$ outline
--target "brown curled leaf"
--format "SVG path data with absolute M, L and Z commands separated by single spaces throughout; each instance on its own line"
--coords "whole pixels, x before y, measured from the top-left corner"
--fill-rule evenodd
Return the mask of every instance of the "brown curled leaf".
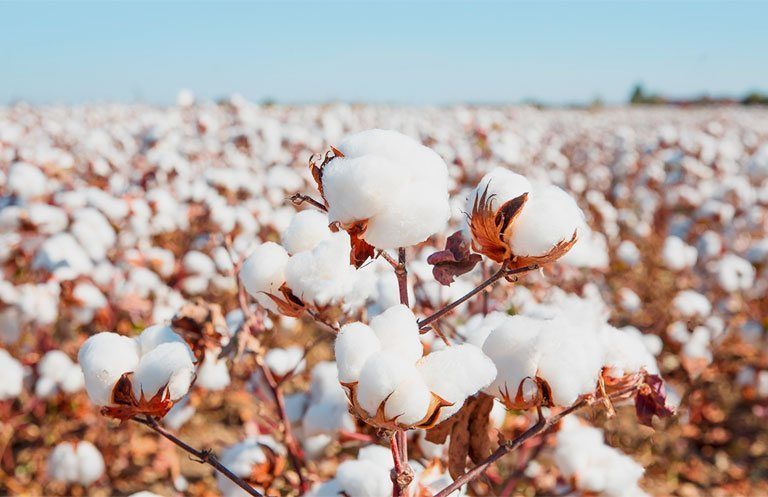
M 470 443 L 469 448 L 469 456 L 473 462 L 477 464 L 486 458 L 491 454 L 490 419 L 490 414 L 493 407 L 494 399 L 490 396 L 480 393 L 473 404 L 474 409 L 469 422 Z
M 652 420 L 654 415 L 662 418 L 674 415 L 674 410 L 666 405 L 666 392 L 663 380 L 657 375 L 646 375 L 644 384 L 641 385 L 635 399 L 636 414 L 640 422 L 647 426 L 652 426 Z
M 470 399 L 463 407 L 460 411 L 453 416 L 455 419 L 451 429 L 448 456 L 448 468 L 451 476 L 454 480 L 465 472 L 467 458 L 469 454 L 470 440 L 469 423 L 474 407 Z
M 453 282 L 455 277 L 462 275 L 470 271 L 481 261 L 482 257 L 478 254 L 470 253 L 470 245 L 464 238 L 461 231 L 457 231 L 446 239 L 445 249 L 441 251 L 433 253 L 428 257 L 427 262 L 433 266 L 433 274 L 436 280 L 443 285 L 448 286 Z
M 226 324 L 220 305 L 209 303 L 200 297 L 181 307 L 179 311 L 173 318 L 171 322 L 172 329 L 184 339 L 194 352 L 196 359 L 201 360 L 206 350 L 214 350 L 220 348 Z

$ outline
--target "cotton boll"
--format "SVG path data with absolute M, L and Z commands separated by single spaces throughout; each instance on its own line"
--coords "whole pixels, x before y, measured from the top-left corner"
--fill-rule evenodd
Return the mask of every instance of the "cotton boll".
M 423 351 L 417 321 L 413 313 L 407 306 L 400 304 L 389 308 L 370 321 L 370 326 L 374 331 L 381 345 L 381 349 L 396 352 L 409 362 L 414 363 L 422 357 Z
M 91 337 L 83 344 L 78 354 L 78 360 L 83 370 L 87 392 L 92 402 L 99 406 L 109 406 L 112 402 L 112 390 L 115 384 L 124 373 L 134 371 L 138 365 L 141 351 L 137 340 L 110 332 L 102 332 Z
M 338 147 L 345 156 L 334 158 L 324 167 L 322 177 L 323 194 L 329 206 L 328 216 L 331 222 L 340 221 L 343 225 L 367 220 L 367 230 L 362 236 L 368 243 L 383 249 L 414 245 L 423 241 L 433 234 L 442 230 L 450 217 L 447 187 L 447 165 L 434 151 L 395 131 L 373 129 L 348 136 Z M 393 209 L 402 215 L 392 215 Z
M 370 461 L 365 460 L 361 461 L 346 461 L 338 466 L 335 479 L 345 495 L 360 497 L 382 497 L 392 494 L 392 483 L 389 475 L 390 471 Z
M 688 245 L 677 236 L 671 236 L 666 239 L 662 249 L 662 256 L 665 266 L 674 271 L 680 271 L 694 266 L 698 258 L 698 253 L 695 247 Z
M 201 387 L 213 391 L 217 391 L 222 390 L 230 384 L 230 377 L 227 365 L 226 359 L 218 359 L 216 352 L 206 350 L 204 359 L 197 372 L 196 384 Z
M 720 287 L 727 292 L 735 292 L 741 290 L 747 290 L 753 287 L 755 279 L 756 273 L 755 269 L 750 262 L 733 254 L 727 254 L 716 264 L 716 272 Z
M 693 290 L 685 290 L 678 293 L 673 300 L 672 304 L 680 314 L 687 317 L 698 316 L 705 317 L 709 315 L 712 309 L 711 304 L 705 296 Z
M 193 250 L 185 254 L 182 260 L 182 266 L 187 273 L 209 277 L 216 272 L 216 267 L 214 261 L 207 255 L 201 252 Z
M 304 359 L 304 353 L 303 349 L 297 346 L 293 346 L 282 349 L 278 348 L 270 349 L 267 353 L 264 358 L 265 363 L 272 373 L 278 377 L 283 377 L 292 371 L 296 373 L 300 373 L 304 370 L 306 363 Z
M 396 353 L 383 351 L 368 358 L 361 371 L 356 393 L 359 404 L 370 416 L 375 416 L 379 406 L 397 387 L 404 379 L 417 374 L 416 367 Z
M 42 268 L 54 274 L 59 274 L 66 270 L 74 277 L 83 274 L 89 274 L 93 268 L 93 263 L 86 252 L 73 236 L 68 233 L 59 233 L 45 240 L 36 253 L 32 263 L 32 269 Z
M 503 312 L 494 311 L 484 316 L 481 314 L 476 314 L 469 318 L 465 324 L 458 327 L 458 334 L 464 337 L 465 341 L 478 347 L 482 347 L 489 334 L 498 326 L 510 316 Z
M 279 455 L 285 455 L 285 448 L 280 445 L 269 435 L 260 435 L 250 437 L 241 442 L 231 446 L 222 452 L 220 462 L 238 476 L 242 478 L 250 478 L 254 466 L 267 462 L 267 454 L 265 454 L 265 446 Z M 222 474 L 217 473 L 217 486 L 224 496 L 229 497 L 240 496 L 244 494 L 243 490 Z
M 280 287 L 285 281 L 284 271 L 289 258 L 288 254 L 282 246 L 272 242 L 267 242 L 257 246 L 241 267 L 240 274 L 245 289 L 256 299 L 263 293 L 277 294 Z
M 623 309 L 629 312 L 634 312 L 639 310 L 641 306 L 642 302 L 639 296 L 633 291 L 629 288 L 620 288 L 618 292 L 619 300 L 620 305 Z
M 189 403 L 189 397 L 183 397 L 180 401 L 175 403 L 173 406 L 163 418 L 162 423 L 177 432 L 195 413 L 197 409 Z
M 604 326 L 600 333 L 600 339 L 605 351 L 603 366 L 611 368 L 618 377 L 643 370 L 651 374 L 658 374 L 658 368 L 653 355 L 649 352 L 640 336 L 617 329 L 611 326 Z
M 48 475 L 54 480 L 68 482 L 77 482 L 79 462 L 76 455 L 75 448 L 72 443 L 59 443 L 51 452 L 48 459 Z
M 641 255 L 639 250 L 635 244 L 632 241 L 626 240 L 621 242 L 621 243 L 617 249 L 616 254 L 621 261 L 629 266 L 634 266 L 640 262 Z
M 570 195 L 558 187 L 551 185 L 534 189 L 515 221 L 509 242 L 513 253 L 520 256 L 537 256 L 546 254 L 560 242 L 567 242 L 572 238 L 578 227 L 584 225 L 584 214 Z
M 475 202 L 487 191 L 487 195 L 490 199 L 490 206 L 493 211 L 497 210 L 507 201 L 518 197 L 526 193 L 531 192 L 533 188 L 530 182 L 526 177 L 504 168 L 497 167 L 492 170 L 483 177 L 478 185 L 472 192 L 467 201 L 465 211 L 468 215 L 472 213 Z
M 70 483 L 78 483 L 85 486 L 90 485 L 101 477 L 104 472 L 105 466 L 102 455 L 94 445 L 86 441 L 81 441 L 75 445 L 71 443 L 65 442 L 58 445 L 53 449 L 48 459 L 48 472 L 52 479 Z
M 414 376 L 406 379 L 400 383 L 391 395 L 386 400 L 384 413 L 386 418 L 395 420 L 398 424 L 409 425 L 417 423 L 426 417 L 432 396 L 430 391 L 423 379 L 419 376 Z
M 179 343 L 185 345 L 187 344 L 182 337 L 173 331 L 170 326 L 161 324 L 156 324 L 145 329 L 136 339 L 139 345 L 141 356 L 145 355 L 160 345 L 167 343 Z M 192 355 L 193 361 L 194 356 Z
M 7 308 L 0 310 L 0 342 L 7 344 L 12 344 L 19 340 L 22 329 L 21 316 L 18 308 L 14 307 L 7 307 Z
M 548 383 L 552 391 L 552 398 L 557 405 L 566 406 L 575 402 L 580 395 L 589 394 L 594 392 L 602 365 L 603 351 L 601 347 L 596 345 L 598 339 L 595 333 L 589 328 L 577 325 L 569 325 L 563 322 L 553 322 L 544 327 L 539 343 L 542 355 L 538 365 L 539 369 L 538 375 Z
M 420 374 L 431 391 L 450 403 L 461 403 L 464 399 L 489 385 L 497 375 L 497 370 L 491 359 L 484 354 L 480 348 L 470 344 L 461 344 L 433 352 L 421 359 L 417 365 Z
M 21 392 L 23 388 L 24 370 L 22 364 L 15 359 L 4 349 L 0 349 L 0 369 L 3 373 L 3 380 L 0 384 L 0 401 L 16 398 Z
M 89 485 L 99 479 L 104 472 L 105 466 L 103 458 L 99 450 L 92 444 L 86 441 L 82 441 L 77 445 L 76 454 L 79 464 L 78 481 L 83 485 Z
M 47 180 L 45 174 L 38 168 L 30 164 L 23 162 L 16 162 L 10 165 L 5 186 L 9 192 L 24 199 L 28 199 L 38 197 L 43 195 L 47 192 L 48 188 Z
M 538 363 L 542 353 L 538 346 L 538 337 L 543 325 L 541 321 L 524 316 L 519 315 L 510 317 L 503 323 L 491 332 L 483 345 L 482 350 L 493 362 L 497 370 L 497 375 L 494 381 L 483 390 L 487 393 L 496 396 L 507 396 L 510 400 L 514 400 L 520 386 L 525 378 L 532 378 L 536 376 Z
M 164 388 L 168 390 L 167 396 L 162 397 L 172 400 L 177 400 L 186 394 L 194 377 L 195 371 L 189 347 L 185 344 L 175 342 L 171 343 L 162 343 L 141 357 L 132 380 L 134 394 L 138 400 L 143 396 L 148 401 Z
M 305 210 L 297 213 L 292 219 L 288 227 L 283 232 L 281 236 L 281 242 L 289 254 L 293 255 L 304 251 L 311 250 L 321 242 L 329 239 L 332 233 L 328 227 L 329 223 L 328 217 L 326 214 L 313 210 Z
M 337 336 L 334 346 L 336 361 L 338 368 L 338 380 L 343 383 L 350 383 L 358 380 L 362 369 L 368 359 L 375 353 L 381 350 L 381 344 L 373 329 L 363 323 L 355 322 L 343 326 Z
M 355 424 L 354 420 L 349 413 L 348 407 L 346 402 L 340 403 L 327 402 L 311 405 L 307 410 L 302 420 L 302 424 L 303 432 L 306 437 L 310 437 L 321 434 L 334 435 L 341 430 L 355 432 Z

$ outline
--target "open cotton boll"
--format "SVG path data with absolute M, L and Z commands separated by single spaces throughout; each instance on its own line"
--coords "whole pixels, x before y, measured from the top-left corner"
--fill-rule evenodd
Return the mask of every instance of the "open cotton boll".
M 66 270 L 73 277 L 85 274 L 89 274 L 93 268 L 93 263 L 84 249 L 70 233 L 59 233 L 46 239 L 40 246 L 34 257 L 32 264 L 32 269 L 44 269 L 56 275 L 61 274 Z
M 334 346 L 339 381 L 343 383 L 351 383 L 357 381 L 366 362 L 372 355 L 381 350 L 381 344 L 374 330 L 365 324 L 358 322 L 354 322 L 342 326 L 336 338 Z
M 505 312 L 493 311 L 484 316 L 481 314 L 476 314 L 469 318 L 466 323 L 458 327 L 458 334 L 463 337 L 465 341 L 478 347 L 482 347 L 484 343 L 491 331 L 501 324 L 505 320 L 509 317 Z
M 584 215 L 572 197 L 559 187 L 552 185 L 540 187 L 535 187 L 519 215 L 514 221 L 514 225 L 509 243 L 513 253 L 519 256 L 539 256 L 547 253 L 554 248 L 558 243 L 570 241 L 578 228 L 585 225 Z
M 497 370 L 491 359 L 484 354 L 480 348 L 471 344 L 460 344 L 430 353 L 418 362 L 417 369 L 431 391 L 449 403 L 461 403 L 464 399 L 489 385 L 497 375 Z
M 375 416 L 379 406 L 398 386 L 407 377 L 419 374 L 414 365 L 395 352 L 381 351 L 368 359 L 362 368 L 356 392 L 357 399 L 361 407 L 371 416 Z
M 628 374 L 644 371 L 651 374 L 659 374 L 655 358 L 648 349 L 642 339 L 642 335 L 632 333 L 606 325 L 600 330 L 600 340 L 605 351 L 603 366 L 610 368 L 611 376 L 618 377 Z
M 194 274 L 204 276 L 212 276 L 216 271 L 216 267 L 214 261 L 207 255 L 201 252 L 193 250 L 185 254 L 182 260 L 182 265 L 185 271 L 189 274 Z
M 145 355 L 160 345 L 166 343 L 178 343 L 186 345 L 186 343 L 182 337 L 172 330 L 173 328 L 164 324 L 156 324 L 145 329 L 135 338 L 139 345 L 141 355 Z
M 204 359 L 197 372 L 196 385 L 209 390 L 214 391 L 224 390 L 230 383 L 230 377 L 226 359 L 219 359 L 215 351 L 206 350 Z
M 2 371 L 3 381 L 0 381 L 0 401 L 16 398 L 21 392 L 23 388 L 24 373 L 24 369 L 21 363 L 15 359 L 4 349 L 0 349 L 0 371 Z
M 515 173 L 510 170 L 505 168 L 498 167 L 485 174 L 477 186 L 471 193 L 467 201 L 465 213 L 471 214 L 476 201 L 487 191 L 487 196 L 490 197 L 490 206 L 493 211 L 499 208 L 507 201 L 518 197 L 526 193 L 531 192 L 533 188 L 530 182 L 525 176 Z
M 662 257 L 666 267 L 674 271 L 680 271 L 694 266 L 698 258 L 698 252 L 695 247 L 688 245 L 681 238 L 674 236 L 669 236 L 666 239 L 662 248 Z
M 39 377 L 35 387 L 35 394 L 39 397 L 45 398 L 55 394 L 59 389 L 67 393 L 73 393 L 80 390 L 84 384 L 84 378 L 81 368 L 70 359 L 63 351 L 54 350 L 46 353 L 41 359 L 37 366 L 37 370 Z
M 720 287 L 727 292 L 735 292 L 741 290 L 747 290 L 753 287 L 756 274 L 756 270 L 749 261 L 733 254 L 726 254 L 721 260 L 717 262 L 715 269 Z
M 296 373 L 300 373 L 304 370 L 306 363 L 304 359 L 304 350 L 300 347 L 296 346 L 292 346 L 283 349 L 279 348 L 270 349 L 267 353 L 264 358 L 265 363 L 272 373 L 278 377 L 283 377 L 292 371 Z
M 10 193 L 24 199 L 28 199 L 38 197 L 44 195 L 48 190 L 48 183 L 45 174 L 38 168 L 26 162 L 14 162 L 9 168 L 5 186 Z
M 491 332 L 483 345 L 482 350 L 493 362 L 497 370 L 497 374 L 493 382 L 483 390 L 487 393 L 494 396 L 505 396 L 514 401 L 520 386 L 526 378 L 534 378 L 537 372 L 538 364 L 542 353 L 538 346 L 538 338 L 544 323 L 539 320 L 520 315 L 509 317 Z M 525 397 L 523 401 L 533 400 Z
M 390 477 L 390 470 L 371 461 L 367 460 L 357 460 L 355 461 L 346 461 L 339 465 L 337 469 L 335 479 L 342 491 L 343 495 L 347 495 L 359 497 L 382 497 L 391 495 L 392 491 L 392 483 Z
M 288 261 L 285 268 L 285 280 L 287 285 L 298 298 L 305 302 L 311 302 L 319 306 L 323 306 L 340 302 L 353 290 L 356 279 L 356 270 L 350 263 L 350 238 L 346 232 L 340 231 L 331 235 L 328 239 L 320 243 L 310 251 L 301 252 L 291 257 Z
M 409 362 L 414 363 L 422 357 L 423 351 L 417 321 L 413 313 L 407 306 L 400 304 L 386 310 L 372 319 L 369 324 L 378 338 L 382 349 L 396 352 Z
M 565 418 L 561 430 L 557 435 L 557 444 L 554 454 L 555 463 L 566 478 L 573 478 L 578 488 L 587 491 L 600 493 L 609 497 L 617 497 L 642 496 L 647 495 L 639 489 L 638 483 L 644 472 L 643 467 L 626 455 L 604 443 L 602 430 L 581 424 L 575 419 Z
M 542 354 L 538 367 L 538 376 L 547 381 L 552 391 L 552 399 L 556 405 L 565 406 L 572 404 L 579 396 L 593 393 L 596 387 L 604 353 L 594 329 L 580 325 L 575 325 L 557 320 L 547 324 L 543 329 L 538 345 Z
M 303 433 L 305 437 L 310 437 L 321 434 L 334 435 L 341 430 L 355 432 L 355 421 L 349 413 L 348 407 L 346 401 L 343 403 L 325 402 L 311 405 L 307 410 L 302 420 Z
M 450 209 L 447 185 L 447 166 L 439 155 L 412 139 L 395 131 L 374 129 L 349 136 L 337 147 L 345 156 L 335 158 L 324 166 L 322 176 L 322 190 L 329 207 L 329 221 L 347 224 L 367 221 L 367 228 L 362 236 L 369 244 L 384 249 L 414 245 L 423 241 L 433 234 L 442 230 L 450 217 Z M 399 215 L 391 214 L 394 209 Z
M 92 443 L 85 441 L 74 444 L 67 442 L 58 444 L 52 451 L 48 459 L 48 473 L 52 479 L 69 483 L 78 483 L 85 486 L 89 485 L 98 480 L 104 472 L 105 466 L 103 458 L 99 450 Z
M 171 343 L 162 343 L 141 357 L 132 380 L 134 396 L 138 399 L 144 398 L 148 400 L 153 398 L 157 393 L 167 388 L 167 396 L 163 395 L 163 399 L 177 400 L 187 393 L 195 374 L 195 370 L 190 349 L 186 344 L 175 342 Z
M 338 371 L 336 363 L 328 361 L 322 361 L 314 365 L 311 375 L 309 394 L 312 403 L 329 402 L 339 402 L 346 405 L 347 399 L 343 389 L 339 384 Z
M 418 375 L 404 379 L 386 400 L 384 412 L 386 418 L 395 420 L 398 423 L 406 425 L 416 424 L 426 417 L 432 397 L 430 390 L 424 380 Z
M 629 266 L 633 266 L 639 263 L 641 255 L 639 250 L 633 242 L 628 240 L 623 240 L 619 246 L 616 251 L 616 255 L 621 261 Z
M 83 344 L 78 354 L 78 361 L 83 371 L 87 393 L 93 403 L 99 406 L 109 406 L 112 402 L 112 390 L 115 384 L 124 373 L 134 371 L 139 363 L 141 352 L 138 342 L 134 339 L 110 332 L 103 332 L 92 336 Z
M 304 251 L 311 250 L 321 242 L 329 239 L 332 233 L 328 227 L 329 223 L 328 217 L 326 214 L 313 210 L 304 210 L 295 214 L 288 226 L 281 235 L 281 242 L 289 254 L 293 255 Z
M 712 306 L 707 297 L 693 290 L 683 290 L 674 297 L 672 304 L 681 315 L 688 317 L 698 316 L 705 317 L 709 315 L 712 310 Z
M 275 311 L 276 307 L 264 293 L 276 294 L 281 286 L 285 281 L 285 269 L 289 256 L 283 247 L 273 242 L 267 242 L 257 246 L 243 264 L 240 271 L 240 277 L 248 293 L 269 309 Z

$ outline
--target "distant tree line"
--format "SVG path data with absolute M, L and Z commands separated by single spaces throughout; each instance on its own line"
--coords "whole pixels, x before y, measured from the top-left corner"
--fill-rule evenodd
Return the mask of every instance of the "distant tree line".
M 730 97 L 713 97 L 708 95 L 704 95 L 688 99 L 671 99 L 662 95 L 653 93 L 648 93 L 640 83 L 633 88 L 628 102 L 632 105 L 710 105 L 735 104 L 748 105 L 768 105 L 768 93 L 764 93 L 759 91 L 754 91 L 749 93 L 741 99 Z

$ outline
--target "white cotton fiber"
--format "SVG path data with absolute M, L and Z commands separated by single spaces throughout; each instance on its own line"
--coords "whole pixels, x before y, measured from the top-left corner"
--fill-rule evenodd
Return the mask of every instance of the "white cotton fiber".
M 282 377 L 293 371 L 296 373 L 300 373 L 305 369 L 304 351 L 301 347 L 295 346 L 291 346 L 286 348 L 272 348 L 265 354 L 264 361 L 266 365 L 275 376 Z
M 52 451 L 48 459 L 48 473 L 52 479 L 70 483 L 76 483 L 87 486 L 99 479 L 104 472 L 105 466 L 103 458 L 99 450 L 92 444 L 86 441 L 82 441 L 75 444 L 65 442 L 58 444 Z
M 23 388 L 24 373 L 24 369 L 21 363 L 15 359 L 4 349 L 0 349 L 0 369 L 3 373 L 3 380 L 0 384 L 0 401 L 16 398 L 21 392 Z
M 529 180 L 525 176 L 515 173 L 508 169 L 498 167 L 485 174 L 477 186 L 471 193 L 467 201 L 465 209 L 466 214 L 471 215 L 474 207 L 475 201 L 479 199 L 487 189 L 486 199 L 490 202 L 490 207 L 494 211 L 501 207 L 504 203 L 521 195 L 532 191 L 532 186 Z
M 538 340 L 543 324 L 540 320 L 518 315 L 509 317 L 491 332 L 483 345 L 482 351 L 493 361 L 497 369 L 496 379 L 484 390 L 491 395 L 498 396 L 508 396 L 512 401 L 515 397 L 519 387 L 525 378 L 532 378 L 536 376 L 539 361 L 542 353 L 538 346 Z
M 421 359 L 417 365 L 419 372 L 432 392 L 451 403 L 461 403 L 466 397 L 474 394 L 491 383 L 496 375 L 497 371 L 491 359 L 484 354 L 479 347 L 469 344 L 463 344 L 449 347 L 431 353 Z
M 187 344 L 181 336 L 174 332 L 170 326 L 162 324 L 156 324 L 145 329 L 135 338 L 139 345 L 141 354 L 145 355 L 160 345 L 166 343 L 176 343 Z
M 285 280 L 287 285 L 297 297 L 303 301 L 321 306 L 341 302 L 345 296 L 353 291 L 357 277 L 355 268 L 350 263 L 350 241 L 349 236 L 344 230 L 336 233 L 309 251 L 301 252 L 289 258 L 285 268 Z
M 328 217 L 326 214 L 313 210 L 305 210 L 295 214 L 287 228 L 281 233 L 281 241 L 283 246 L 289 254 L 293 255 L 307 250 L 311 250 L 321 242 L 330 238 L 331 234 Z
M 140 354 L 140 347 L 136 340 L 111 332 L 102 332 L 91 337 L 84 343 L 78 354 L 78 361 L 83 370 L 87 393 L 94 404 L 101 406 L 107 406 L 111 404 L 112 388 L 124 373 L 134 371 L 139 364 Z
M 375 416 L 379 406 L 397 387 L 402 381 L 410 376 L 418 374 L 414 365 L 405 360 L 399 355 L 393 352 L 383 351 L 369 358 L 362 368 L 357 388 L 357 399 L 361 407 L 371 416 Z
M 371 355 L 381 350 L 381 343 L 372 328 L 360 322 L 354 322 L 343 326 L 337 336 L 334 347 L 339 381 L 346 383 L 358 381 L 362 368 Z
M 196 385 L 212 391 L 219 391 L 225 389 L 230 383 L 230 377 L 226 359 L 225 358 L 219 359 L 216 351 L 206 350 L 204 359 L 197 372 Z
M 370 461 L 364 460 L 346 461 L 338 466 L 335 479 L 338 485 L 343 491 L 345 495 L 360 497 L 382 497 L 391 495 L 392 491 L 392 483 L 389 475 L 390 471 Z
M 564 241 L 570 241 L 574 234 L 580 226 L 584 226 L 584 215 L 572 197 L 559 187 L 552 185 L 535 187 L 514 223 L 509 243 L 513 253 L 519 256 L 537 256 L 546 254 L 557 244 Z
M 698 253 L 695 247 L 688 245 L 681 238 L 674 236 L 669 236 L 666 239 L 662 248 L 662 257 L 666 267 L 674 271 L 680 271 L 694 266 L 698 258 Z
M 420 375 L 409 377 L 402 381 L 386 401 L 384 413 L 387 419 L 392 419 L 399 423 L 407 425 L 414 424 L 426 417 L 432 396 L 428 387 Z
M 702 317 L 706 317 L 712 312 L 712 306 L 707 297 L 700 293 L 693 290 L 683 290 L 674 297 L 672 304 L 681 315 L 688 317 L 698 316 Z
M 370 321 L 370 326 L 374 331 L 380 342 L 382 350 L 387 350 L 395 352 L 411 363 L 418 361 L 423 356 L 423 349 L 420 339 L 419 328 L 414 314 L 407 306 L 400 304 L 389 308 Z
M 277 294 L 280 287 L 285 281 L 284 270 L 289 258 L 288 254 L 283 247 L 273 242 L 267 242 L 257 246 L 241 267 L 240 274 L 245 289 L 255 298 L 264 293 Z
M 362 237 L 369 243 L 379 248 L 395 248 L 420 243 L 433 234 L 442 230 L 450 216 L 447 186 L 447 165 L 434 151 L 395 131 L 373 129 L 349 136 L 337 147 L 345 156 L 335 158 L 324 167 L 322 179 L 324 196 L 329 206 L 329 221 L 345 224 L 367 221 L 367 229 Z
M 167 399 L 177 400 L 186 394 L 194 377 L 195 371 L 189 349 L 185 344 L 174 342 L 172 343 L 162 343 L 141 357 L 132 379 L 134 394 L 138 400 L 143 395 L 148 400 L 152 398 L 167 385 L 168 392 Z

